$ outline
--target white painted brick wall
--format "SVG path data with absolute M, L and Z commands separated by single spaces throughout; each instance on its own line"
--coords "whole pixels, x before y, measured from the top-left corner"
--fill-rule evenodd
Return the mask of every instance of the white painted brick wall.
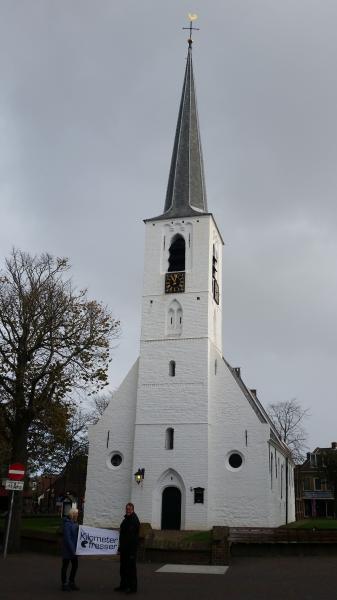
M 170 239 L 167 233 L 167 227 L 171 225 L 171 221 L 150 222 L 146 223 L 146 235 L 144 263 L 146 267 L 144 271 L 141 340 L 155 339 L 166 339 L 165 330 L 165 317 L 168 306 L 175 296 L 181 304 L 184 312 L 182 337 L 200 337 L 204 336 L 214 338 L 213 332 L 214 312 L 216 312 L 216 337 L 219 350 L 221 350 L 222 312 L 221 314 L 222 296 L 220 292 L 220 306 L 212 300 L 212 263 L 213 243 L 217 244 L 219 253 L 218 268 L 218 282 L 221 291 L 222 283 L 222 242 L 212 216 L 208 215 L 198 217 L 183 223 L 175 219 L 170 236 L 180 233 L 186 237 L 186 227 L 190 235 L 191 244 L 188 248 L 188 236 L 186 240 L 186 253 L 191 257 L 186 259 L 186 277 L 185 294 L 164 294 L 165 276 L 168 264 L 167 259 Z M 164 235 L 166 240 L 165 250 L 163 246 Z
M 113 397 L 103 415 L 97 424 L 90 427 L 89 436 L 89 453 L 85 502 L 84 523 L 92 526 L 109 527 L 118 527 L 124 514 L 125 505 L 131 497 L 133 448 L 136 405 L 136 396 L 138 376 L 138 359 Z M 110 462 L 110 457 L 114 451 L 123 454 L 123 462 L 119 468 L 113 469 Z M 109 443 L 107 448 L 108 431 L 109 433 Z
M 227 366 L 219 357 L 215 349 L 211 347 L 211 368 L 216 357 L 218 361 L 218 369 L 216 377 L 212 368 L 210 370 L 210 449 L 209 492 L 212 499 L 210 522 L 219 525 L 244 526 L 279 526 L 285 522 L 285 482 L 283 488 L 283 498 L 281 498 L 280 475 L 276 480 L 275 469 L 272 490 L 269 465 L 269 448 L 270 428 L 268 424 L 261 423 Z M 233 472 L 227 468 L 227 458 L 229 453 L 236 450 L 244 456 L 243 467 Z M 289 490 L 289 521 L 294 520 L 294 496 L 293 487 Z M 278 452 L 277 456 L 285 463 L 285 458 Z M 247 429 L 247 446 L 245 437 Z
M 282 499 L 279 472 L 271 487 L 269 452 L 270 426 L 260 421 L 222 358 L 221 350 L 222 260 L 222 242 L 212 216 L 204 215 L 197 219 L 151 222 L 146 223 L 144 286 L 142 308 L 141 349 L 139 362 L 132 368 L 98 424 L 91 429 L 85 516 L 85 523 L 103 526 L 117 526 L 121 520 L 125 503 L 131 498 L 141 520 L 160 528 L 162 490 L 169 485 L 176 485 L 182 492 L 182 529 L 207 529 L 215 525 L 250 526 L 276 526 L 285 522 L 285 484 Z M 182 294 L 164 294 L 164 282 L 170 240 L 179 231 L 186 238 L 186 291 Z M 168 307 L 175 297 L 183 308 L 183 324 L 179 334 L 167 335 L 166 318 Z M 212 299 L 212 265 L 213 243 L 218 249 L 218 280 L 220 288 L 220 307 Z M 227 468 L 228 453 L 236 450 L 244 456 L 242 469 L 232 471 Z M 124 459 L 120 468 L 115 470 L 108 466 L 112 450 L 123 452 Z M 168 427 L 174 427 L 174 450 L 165 450 L 165 432 Z M 194 504 L 194 487 L 205 487 L 205 504 Z M 132 476 L 139 468 L 145 468 L 145 480 L 138 486 Z M 294 519 L 294 496 L 292 492 L 289 508 L 289 520 Z M 176 363 L 176 377 L 169 376 L 169 363 L 173 359 Z M 106 444 L 108 429 L 110 433 L 109 449 Z M 284 462 L 284 457 L 277 454 L 277 461 Z M 217 375 L 213 370 L 217 358 Z

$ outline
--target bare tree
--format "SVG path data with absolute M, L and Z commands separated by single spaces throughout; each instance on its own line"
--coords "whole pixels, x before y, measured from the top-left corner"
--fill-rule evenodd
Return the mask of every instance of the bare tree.
M 48 254 L 33 257 L 21 251 L 13 250 L 6 262 L 6 268 L 0 272 L 0 418 L 8 433 L 11 461 L 27 465 L 29 458 L 29 437 L 34 438 L 34 427 L 38 430 L 45 417 L 50 418 L 53 411 L 60 416 L 65 412 L 70 392 L 77 386 L 95 393 L 106 385 L 111 339 L 119 335 L 119 322 L 112 317 L 108 309 L 100 303 L 88 299 L 85 290 L 75 291 L 70 280 L 64 277 L 69 268 L 67 259 L 54 258 Z M 12 533 L 10 540 L 10 549 L 19 548 L 22 505 L 22 494 L 16 494 L 14 506 Z
M 290 399 L 292 400 L 269 404 L 267 407 L 267 411 L 281 439 L 286 443 L 290 450 L 295 463 L 299 463 L 303 461 L 305 457 L 305 453 L 308 448 L 306 444 L 307 437 L 307 433 L 303 425 L 303 421 L 311 415 L 308 409 L 303 409 L 299 402 L 295 399 Z
M 96 424 L 104 412 L 113 396 L 113 392 L 110 391 L 106 393 L 98 394 L 92 397 L 92 403 L 88 415 L 90 424 Z

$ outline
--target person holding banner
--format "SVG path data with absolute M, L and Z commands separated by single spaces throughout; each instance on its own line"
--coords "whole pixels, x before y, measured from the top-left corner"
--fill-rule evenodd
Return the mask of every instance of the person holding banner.
M 120 559 L 120 585 L 114 589 L 117 591 L 124 591 L 127 593 L 137 593 L 137 577 L 136 560 L 140 523 L 138 517 L 134 511 L 134 506 L 131 502 L 126 505 L 126 513 L 120 527 L 119 547 Z
M 78 516 L 78 510 L 75 508 L 71 508 L 63 521 L 62 559 L 61 579 L 62 585 L 62 591 L 79 590 L 79 588 L 75 583 L 75 578 L 78 567 L 78 558 L 76 555 L 76 549 L 78 533 L 78 526 L 77 522 Z M 69 579 L 69 583 L 67 583 L 67 571 L 71 561 L 71 569 Z

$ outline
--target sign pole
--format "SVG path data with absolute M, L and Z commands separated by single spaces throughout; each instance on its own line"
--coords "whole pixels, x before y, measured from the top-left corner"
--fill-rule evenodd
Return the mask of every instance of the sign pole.
M 9 536 L 10 528 L 11 523 L 13 506 L 14 498 L 14 491 L 13 489 L 11 496 L 10 508 L 8 521 L 7 526 L 5 542 L 4 547 L 4 559 L 6 559 L 7 555 L 7 549 Z

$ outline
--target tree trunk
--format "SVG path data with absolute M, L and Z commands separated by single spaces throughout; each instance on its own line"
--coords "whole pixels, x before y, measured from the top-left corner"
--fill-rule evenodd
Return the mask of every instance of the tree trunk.
M 15 491 L 12 515 L 8 543 L 8 552 L 20 552 L 21 530 L 21 525 L 23 506 L 23 492 Z M 27 469 L 27 453 L 28 425 L 24 420 L 17 419 L 13 429 L 13 439 L 14 441 L 11 456 L 11 463 L 22 463 Z

